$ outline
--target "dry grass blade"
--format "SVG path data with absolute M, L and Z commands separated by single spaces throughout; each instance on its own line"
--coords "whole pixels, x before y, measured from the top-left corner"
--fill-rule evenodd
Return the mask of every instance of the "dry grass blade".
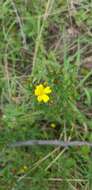
M 26 38 L 25 34 L 23 30 L 23 25 L 20 17 L 18 13 L 18 10 L 17 10 L 15 2 L 12 0 L 11 0 L 11 4 L 15 13 L 17 22 L 19 25 L 22 39 L 23 45 L 24 48 L 27 49 L 28 49 L 27 46 Z
M 35 50 L 33 60 L 33 67 L 32 72 L 34 73 L 35 66 L 36 64 L 36 60 L 39 47 L 40 42 L 42 35 L 45 23 L 45 22 L 47 19 L 48 18 L 48 14 L 49 14 L 52 8 L 54 1 L 55 0 L 50 1 L 52 0 L 48 0 L 48 3 L 47 1 L 45 12 L 43 18 L 43 22 L 39 33 L 36 40 Z

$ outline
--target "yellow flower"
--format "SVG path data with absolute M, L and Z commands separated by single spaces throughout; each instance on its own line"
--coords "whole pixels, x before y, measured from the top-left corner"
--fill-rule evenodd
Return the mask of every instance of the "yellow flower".
M 51 123 L 50 127 L 55 128 L 56 126 L 56 124 L 55 123 Z
M 43 84 L 40 84 L 36 86 L 35 91 L 36 92 L 34 92 L 37 97 L 38 102 L 42 102 L 46 103 L 50 100 L 49 99 L 48 93 L 49 95 L 52 91 L 50 87 L 49 86 L 45 87 L 44 88 Z
M 25 164 L 24 167 L 23 167 L 26 172 L 28 169 L 28 168 Z
M 18 174 L 22 174 L 27 172 L 28 171 L 28 167 L 25 165 L 18 170 Z

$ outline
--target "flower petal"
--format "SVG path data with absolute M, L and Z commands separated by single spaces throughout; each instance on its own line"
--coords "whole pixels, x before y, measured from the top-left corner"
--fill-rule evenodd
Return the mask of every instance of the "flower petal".
M 44 93 L 47 94 L 51 93 L 52 91 L 50 87 L 48 85 L 45 89 L 44 87 Z
M 44 88 L 42 84 L 41 84 L 37 86 L 34 93 L 35 93 L 36 96 L 39 96 L 42 92 L 43 94 Z
M 38 96 L 37 98 L 38 102 L 42 102 L 43 100 L 43 96 Z
M 44 94 L 42 97 L 43 102 L 46 103 L 49 101 L 49 96 Z

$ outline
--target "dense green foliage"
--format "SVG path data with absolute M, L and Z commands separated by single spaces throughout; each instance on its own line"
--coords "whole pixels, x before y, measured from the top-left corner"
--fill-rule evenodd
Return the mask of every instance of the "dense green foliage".
M 48 146 L 44 147 L 38 146 L 22 148 L 10 148 L 6 145 L 19 141 L 25 141 L 31 139 L 54 139 L 71 140 L 92 141 L 92 56 L 92 2 L 88 0 L 56 0 L 46 0 L 1 0 L 0 3 L 0 82 L 0 163 L 0 190 L 43 190 L 92 190 L 92 157 L 91 148 L 86 146 L 69 148 L 52 147 Z M 38 102 L 34 92 L 37 85 L 40 84 L 50 87 L 52 91 L 49 96 L 50 100 L 46 103 L 42 102 Z

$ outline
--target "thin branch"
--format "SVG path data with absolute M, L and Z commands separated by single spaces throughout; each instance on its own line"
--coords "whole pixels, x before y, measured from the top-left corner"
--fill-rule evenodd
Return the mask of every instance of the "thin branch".
M 17 9 L 16 6 L 15 2 L 12 0 L 11 0 L 11 4 L 15 13 L 17 21 L 17 22 L 19 25 L 22 39 L 23 45 L 24 48 L 27 49 L 27 45 L 26 38 L 25 34 L 23 30 L 23 25 L 20 17 Z
M 70 147 L 78 146 L 82 146 L 86 145 L 92 147 L 92 143 L 85 141 L 67 141 L 63 142 L 65 141 L 55 140 L 30 140 L 26 141 L 23 141 L 17 142 L 13 144 L 10 144 L 9 147 L 19 147 L 26 146 L 41 145 L 47 145 L 56 146 L 67 147 L 71 146 Z

